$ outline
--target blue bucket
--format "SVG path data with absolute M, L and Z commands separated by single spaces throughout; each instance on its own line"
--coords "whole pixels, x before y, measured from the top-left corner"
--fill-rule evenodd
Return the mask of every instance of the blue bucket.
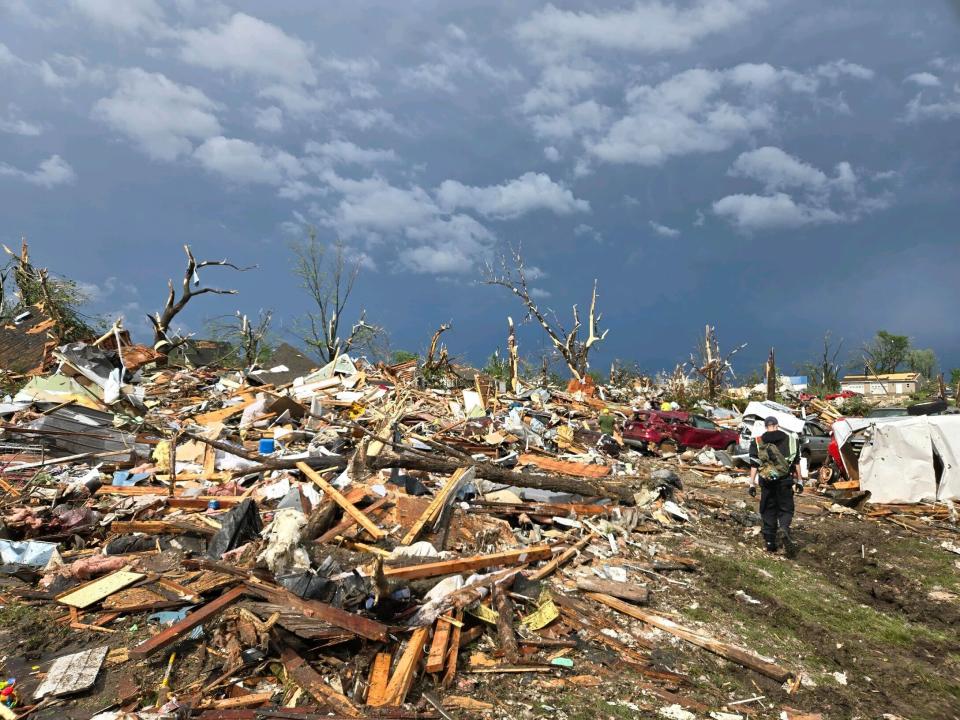
M 259 453 L 262 455 L 267 455 L 272 454 L 275 450 L 275 440 L 272 438 L 264 438 L 259 440 Z

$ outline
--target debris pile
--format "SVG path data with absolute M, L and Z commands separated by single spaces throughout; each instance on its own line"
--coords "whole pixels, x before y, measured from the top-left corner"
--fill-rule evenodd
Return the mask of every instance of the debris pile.
M 734 483 L 746 472 L 721 451 L 673 453 L 664 461 L 623 441 L 620 424 L 652 401 L 620 387 L 605 402 L 591 385 L 573 381 L 566 389 L 506 385 L 476 373 L 468 380 L 448 366 L 438 388 L 424 385 L 415 361 L 387 367 L 341 355 L 324 367 L 295 374 L 286 365 L 250 373 L 209 367 L 182 369 L 159 365 L 153 351 L 75 343 L 52 350 L 58 366 L 49 375 L 35 377 L 0 407 L 2 601 L 58 608 L 55 630 L 76 634 L 69 651 L 22 668 L 6 695 L 14 717 L 53 709 L 109 683 L 112 700 L 86 714 L 101 720 L 140 718 L 468 718 L 494 709 L 495 677 L 540 677 L 537 688 L 591 686 L 629 666 L 651 707 L 703 710 L 683 693 L 693 680 L 666 659 L 660 648 L 682 640 L 794 691 L 800 677 L 794 669 L 658 613 L 649 581 L 685 586 L 669 574 L 695 572 L 697 561 L 668 551 L 656 539 L 665 534 L 692 535 L 700 512 L 721 513 L 726 503 L 685 487 L 675 468 Z

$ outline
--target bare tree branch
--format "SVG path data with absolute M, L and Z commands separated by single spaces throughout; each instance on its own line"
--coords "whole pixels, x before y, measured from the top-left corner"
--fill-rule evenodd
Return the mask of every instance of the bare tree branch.
M 606 337 L 608 330 L 598 333 L 597 327 L 601 316 L 596 314 L 597 292 L 597 283 L 595 279 L 591 300 L 588 321 L 589 335 L 585 343 L 579 340 L 579 332 L 582 326 L 577 305 L 572 307 L 573 323 L 571 329 L 566 332 L 556 319 L 552 324 L 538 306 L 530 291 L 520 247 L 511 249 L 512 265 L 508 265 L 506 257 L 500 256 L 500 273 L 495 273 L 489 263 L 484 270 L 484 284 L 504 287 L 516 296 L 525 306 L 527 313 L 524 320 L 535 319 L 543 329 L 572 374 L 577 380 L 582 381 L 589 367 L 588 359 L 591 348 Z
M 200 287 L 200 278 L 197 270 L 207 267 L 226 267 L 241 272 L 253 269 L 257 266 L 240 267 L 226 260 L 206 260 L 198 262 L 195 258 L 189 245 L 183 245 L 187 258 L 187 264 L 183 279 L 180 297 L 177 297 L 172 278 L 168 283 L 168 294 L 163 310 L 147 316 L 154 328 L 154 348 L 164 352 L 168 352 L 183 343 L 188 338 L 170 334 L 170 325 L 175 318 L 185 307 L 193 297 L 205 294 L 236 295 L 238 290 Z

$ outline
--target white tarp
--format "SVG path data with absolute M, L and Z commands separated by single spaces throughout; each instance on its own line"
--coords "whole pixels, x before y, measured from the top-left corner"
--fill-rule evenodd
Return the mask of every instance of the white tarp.
M 845 419 L 834 424 L 833 429 L 839 446 L 843 448 L 853 433 L 862 431 L 866 438 L 858 463 L 860 486 L 871 493 L 870 503 L 909 503 L 960 499 L 960 416 L 938 416 L 896 417 L 872 419 Z M 941 459 L 943 468 L 938 485 L 935 454 Z

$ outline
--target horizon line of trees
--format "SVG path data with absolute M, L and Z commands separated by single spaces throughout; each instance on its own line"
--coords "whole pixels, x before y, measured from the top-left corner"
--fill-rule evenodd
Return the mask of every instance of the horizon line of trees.
M 306 238 L 289 246 L 295 258 L 291 272 L 310 301 L 308 309 L 286 333 L 324 365 L 343 352 L 356 351 L 393 362 L 426 357 L 425 352 L 391 351 L 386 329 L 367 321 L 366 309 L 352 310 L 350 306 L 363 263 L 340 241 L 321 243 L 314 228 L 306 228 Z M 577 381 L 605 382 L 606 374 L 590 368 L 590 352 L 608 336 L 609 329 L 599 329 L 602 315 L 598 310 L 598 282 L 594 281 L 586 319 L 587 338 L 581 338 L 581 316 L 576 304 L 572 311 L 573 322 L 567 330 L 551 308 L 541 308 L 527 285 L 525 266 L 519 247 L 501 257 L 497 273 L 488 265 L 483 271 L 482 284 L 503 287 L 518 299 L 525 313 L 521 322 L 538 324 L 548 343 L 532 356 L 519 356 L 513 322 L 508 317 L 507 355 L 501 357 L 499 349 L 489 356 L 485 370 L 499 379 L 553 375 L 557 366 L 564 367 Z M 9 260 L 0 267 L 0 321 L 7 322 L 28 307 L 40 305 L 53 320 L 59 342 L 94 338 L 113 328 L 122 329 L 121 321 L 85 315 L 80 309 L 90 301 L 78 282 L 34 265 L 24 237 L 19 254 L 3 246 Z M 935 378 L 940 364 L 933 349 L 915 347 L 909 337 L 880 329 L 871 340 L 842 359 L 843 339 L 835 342 L 830 331 L 824 334 L 822 351 L 817 358 L 794 364 L 796 373 L 808 376 L 808 388 L 817 394 L 838 392 L 843 371 L 871 376 L 904 371 L 919 372 L 927 381 Z M 244 273 L 256 267 L 240 267 L 226 259 L 197 261 L 188 245 L 184 246 L 187 262 L 179 294 L 172 280 L 168 281 L 166 299 L 160 310 L 146 316 L 154 330 L 154 348 L 166 354 L 193 337 L 175 327 L 175 320 L 189 303 L 204 294 L 235 295 L 237 291 L 203 285 L 199 271 L 217 267 Z M 206 331 L 215 339 L 230 344 L 238 365 L 246 367 L 266 360 L 280 340 L 273 328 L 273 310 L 261 310 L 255 319 L 240 313 L 207 321 Z M 730 359 L 745 343 L 722 357 L 714 328 L 707 326 L 689 360 L 676 366 L 671 375 L 693 377 L 707 386 L 711 397 L 735 377 Z M 609 377 L 644 376 L 637 364 L 614 360 Z M 960 368 L 949 369 L 949 385 L 960 386 Z M 761 376 L 756 370 L 748 380 Z

